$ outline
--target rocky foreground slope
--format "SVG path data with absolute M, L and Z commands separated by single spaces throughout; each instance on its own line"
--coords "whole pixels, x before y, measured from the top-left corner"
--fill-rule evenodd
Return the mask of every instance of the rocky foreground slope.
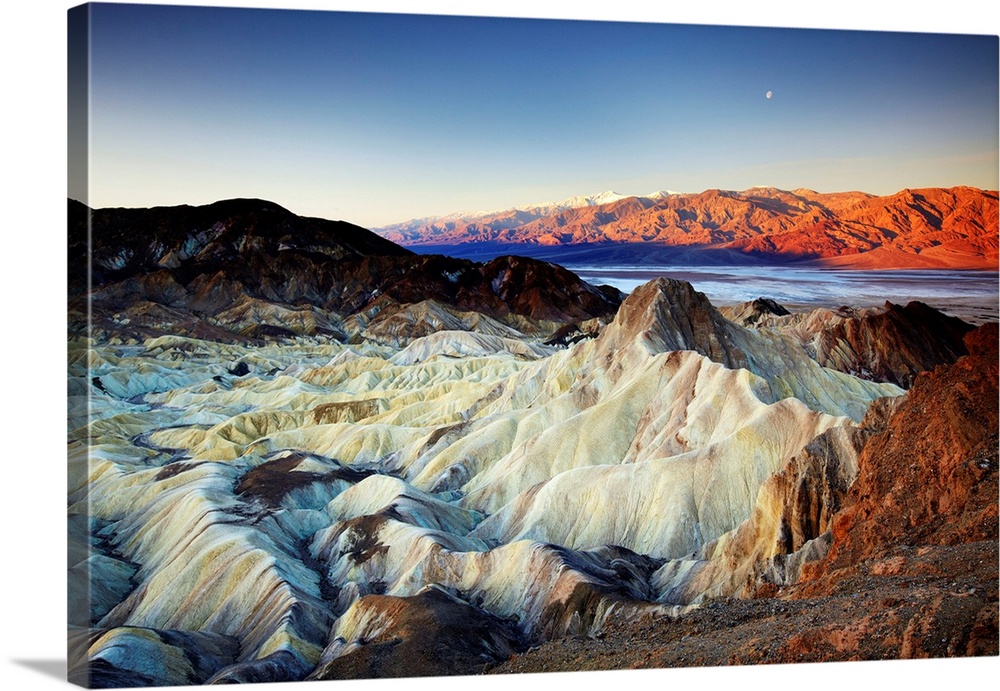
M 593 251 L 577 258 L 612 257 L 638 262 L 653 256 L 659 262 L 710 264 L 752 261 L 805 261 L 833 267 L 874 269 L 905 268 L 952 268 L 998 270 L 998 217 L 997 192 L 965 187 L 902 190 L 893 195 L 877 196 L 861 192 L 820 193 L 803 188 L 789 191 L 766 187 L 757 187 L 742 191 L 710 190 L 695 194 L 661 193 L 647 197 L 608 196 L 608 203 L 553 209 L 548 213 L 500 212 L 467 218 L 433 219 L 378 229 L 386 238 L 410 247 L 426 245 L 520 247 L 523 253 L 546 247 L 585 247 Z

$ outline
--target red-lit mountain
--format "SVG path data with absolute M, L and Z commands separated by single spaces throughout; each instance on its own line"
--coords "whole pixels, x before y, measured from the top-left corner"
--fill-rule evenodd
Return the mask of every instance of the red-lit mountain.
M 800 261 L 840 268 L 931 268 L 998 269 L 998 193 L 970 187 L 907 189 L 886 197 L 859 192 L 821 193 L 805 189 L 786 191 L 768 187 L 757 187 L 742 191 L 709 190 L 698 194 L 659 193 L 645 197 L 625 197 L 608 193 L 599 196 L 613 201 L 545 211 L 529 214 L 507 211 L 399 224 L 377 230 L 386 238 L 409 247 L 433 245 L 516 245 L 534 255 L 547 248 L 560 249 L 600 248 L 624 259 L 628 252 L 657 252 L 665 259 Z

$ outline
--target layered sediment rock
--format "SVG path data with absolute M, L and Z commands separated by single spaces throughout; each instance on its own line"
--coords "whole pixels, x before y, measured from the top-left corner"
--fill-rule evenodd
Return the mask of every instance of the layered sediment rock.
M 857 477 L 858 457 L 866 441 L 884 425 L 887 413 L 899 400 L 888 398 L 876 401 L 860 427 L 835 427 L 817 436 L 760 485 L 749 518 L 734 529 L 705 544 L 689 556 L 667 562 L 653 575 L 660 601 L 685 605 L 716 597 L 751 597 L 798 581 L 804 564 L 825 557 L 831 541 L 830 533 L 833 517 L 844 505 L 848 489 Z
M 962 338 L 974 328 L 960 319 L 948 316 L 920 302 L 912 302 L 903 307 L 887 302 L 882 312 L 842 321 L 821 332 L 815 343 L 817 361 L 824 365 L 868 379 L 895 383 L 904 388 L 909 388 L 919 373 L 932 370 L 939 365 L 951 364 L 968 352 Z
M 998 650 L 997 527 L 998 330 L 992 323 L 967 335 L 968 356 L 918 376 L 911 390 L 902 396 L 877 402 L 859 428 L 838 427 L 817 438 L 761 487 L 752 516 L 735 530 L 706 545 L 694 558 L 667 561 L 654 575 L 663 600 L 679 603 L 707 599 L 674 620 L 609 624 L 600 640 L 558 640 L 516 655 L 491 671 L 498 673 L 691 665 L 748 664 L 996 655 Z
M 720 312 L 729 319 L 742 326 L 753 327 L 764 321 L 770 316 L 785 316 L 791 314 L 787 309 L 773 300 L 765 297 L 761 297 L 754 300 L 734 306 L 720 308 Z
M 142 686 L 171 686 L 206 683 L 216 669 L 234 663 L 238 653 L 239 643 L 236 639 L 219 634 L 161 630 L 157 631 L 145 628 L 123 627 L 106 631 L 99 629 L 88 632 L 78 631 L 71 641 L 71 647 L 79 648 L 78 652 L 71 652 L 71 659 L 82 656 L 91 659 L 86 675 L 70 670 L 69 681 L 90 687 L 111 688 Z
M 406 597 L 371 595 L 359 599 L 338 621 L 331 643 L 310 679 L 335 679 L 426 676 L 474 673 L 503 660 L 526 647 L 520 630 L 512 623 L 471 605 L 439 586 L 429 586 L 415 595 Z

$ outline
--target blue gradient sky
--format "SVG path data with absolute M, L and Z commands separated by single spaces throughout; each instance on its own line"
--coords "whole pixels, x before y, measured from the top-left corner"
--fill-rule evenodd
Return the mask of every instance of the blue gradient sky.
M 417 217 L 463 210 L 492 209 L 608 190 L 637 195 L 661 189 L 697 192 L 708 188 L 743 189 L 756 185 L 836 191 L 856 189 L 885 195 L 906 187 L 967 185 L 998 188 L 998 43 L 996 37 L 625 23 L 157 6 L 94 5 L 92 16 L 90 204 L 95 207 L 203 203 L 236 196 L 268 198 L 300 214 L 339 218 L 372 227 Z

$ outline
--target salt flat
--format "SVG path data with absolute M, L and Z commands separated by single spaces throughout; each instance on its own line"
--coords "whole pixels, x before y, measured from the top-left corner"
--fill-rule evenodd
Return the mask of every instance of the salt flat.
M 789 309 L 805 310 L 817 307 L 864 306 L 883 305 L 887 299 L 900 305 L 917 300 L 974 324 L 997 320 L 1000 311 L 1000 273 L 986 271 L 917 270 L 844 270 L 787 266 L 600 266 L 566 263 L 574 272 L 594 284 L 609 284 L 627 293 L 661 275 L 690 282 L 717 306 L 733 305 L 761 297 L 774 299 Z

